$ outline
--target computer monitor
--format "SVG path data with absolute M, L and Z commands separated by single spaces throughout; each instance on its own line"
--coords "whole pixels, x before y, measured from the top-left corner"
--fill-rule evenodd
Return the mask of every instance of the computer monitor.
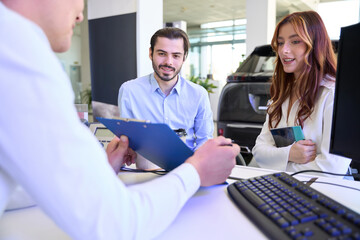
M 352 166 L 359 169 L 360 163 L 360 23 L 357 24 L 341 28 L 341 31 L 339 43 L 337 68 L 335 93 L 333 117 L 331 133 L 330 152 L 331 153 L 347 157 L 352 159 Z

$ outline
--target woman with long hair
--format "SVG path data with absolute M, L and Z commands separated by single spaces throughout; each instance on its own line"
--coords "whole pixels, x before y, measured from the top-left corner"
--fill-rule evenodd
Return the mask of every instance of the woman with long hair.
M 336 59 L 332 45 L 321 17 L 315 11 L 307 11 L 293 13 L 286 16 L 277 24 L 271 43 L 272 47 L 276 53 L 275 69 L 270 90 L 271 98 L 268 105 L 266 120 L 253 150 L 254 160 L 261 167 L 283 171 L 318 170 L 344 174 L 347 170 L 351 160 L 330 154 L 329 151 L 333 106 L 336 70 Z M 275 142 L 269 129 L 286 127 L 301 126 L 305 139 L 284 147 L 276 147 Z

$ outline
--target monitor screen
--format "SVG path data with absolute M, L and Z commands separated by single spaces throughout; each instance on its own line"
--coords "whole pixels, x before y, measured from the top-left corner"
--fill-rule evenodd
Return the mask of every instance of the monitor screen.
M 330 146 L 330 153 L 339 155 L 353 159 L 352 164 L 359 165 L 360 161 L 360 23 L 342 28 L 339 43 L 337 68 L 334 107 Z
M 98 127 L 95 132 L 95 136 L 98 137 L 109 137 L 113 138 L 114 136 L 114 135 L 111 131 L 106 128 L 100 128 Z

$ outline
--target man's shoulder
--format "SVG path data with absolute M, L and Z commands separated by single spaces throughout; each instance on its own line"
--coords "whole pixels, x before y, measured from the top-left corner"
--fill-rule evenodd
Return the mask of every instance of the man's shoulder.
M 138 77 L 140 78 L 132 79 L 127 81 L 122 84 L 122 87 L 125 88 L 132 87 L 130 88 L 139 87 L 145 86 L 149 84 L 150 84 L 149 79 L 149 75 L 145 75 L 147 76 Z
M 198 84 L 191 82 L 191 81 L 184 78 L 182 78 L 183 80 L 183 86 L 185 86 L 185 87 L 194 91 L 202 94 L 206 94 L 207 96 L 207 92 L 205 88 Z

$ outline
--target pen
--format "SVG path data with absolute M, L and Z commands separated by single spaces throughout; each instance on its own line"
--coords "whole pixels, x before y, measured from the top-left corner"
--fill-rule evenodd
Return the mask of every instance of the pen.
M 232 142 L 233 144 L 234 142 L 234 140 L 231 140 L 231 143 L 227 144 L 220 145 L 223 146 L 233 146 Z

